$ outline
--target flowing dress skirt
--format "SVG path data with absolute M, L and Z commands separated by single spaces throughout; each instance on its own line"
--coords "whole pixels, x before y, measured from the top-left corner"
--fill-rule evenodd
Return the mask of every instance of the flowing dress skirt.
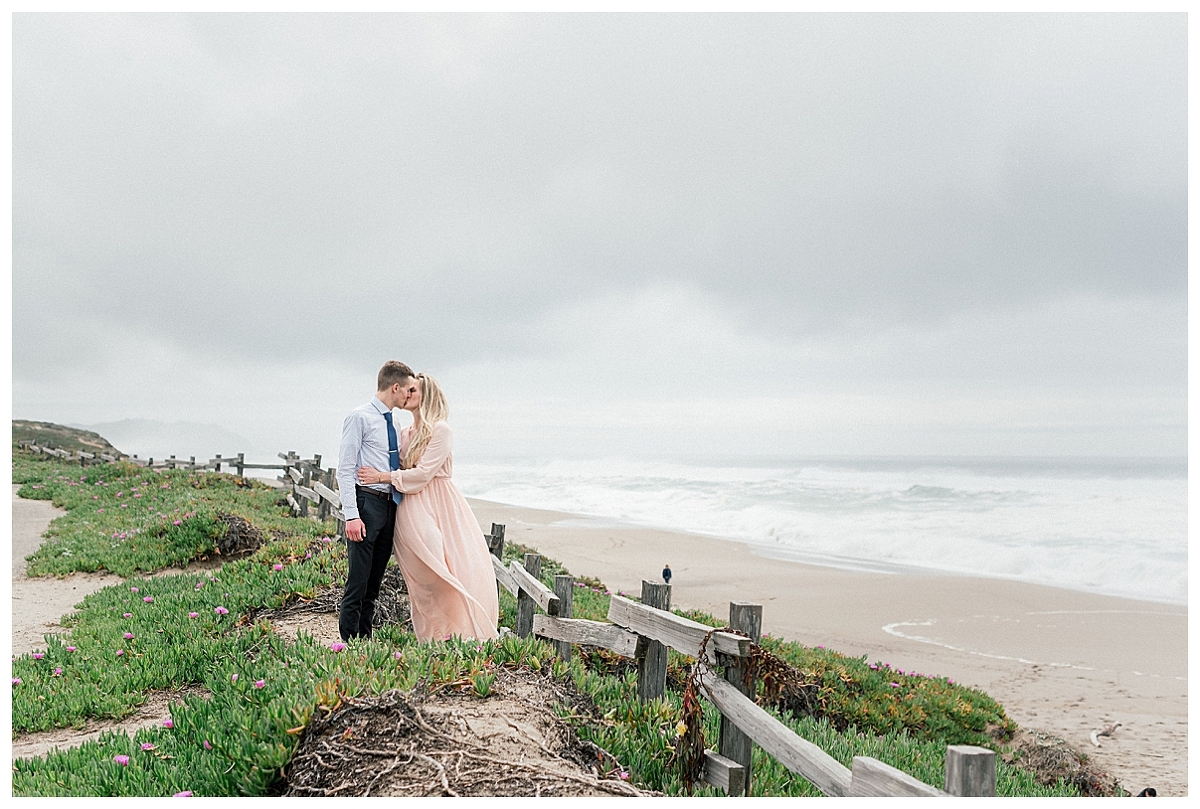
M 436 476 L 420 491 L 404 495 L 397 510 L 394 539 L 394 551 L 408 589 L 415 633 L 420 640 L 441 640 L 453 636 L 476 639 L 493 639 L 497 637 L 498 603 L 495 575 L 486 542 L 468 503 L 449 477 Z

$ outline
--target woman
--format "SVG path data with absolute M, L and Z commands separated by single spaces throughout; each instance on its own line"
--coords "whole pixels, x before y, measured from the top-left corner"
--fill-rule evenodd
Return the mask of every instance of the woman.
M 397 509 L 394 533 L 394 551 L 408 588 L 414 631 L 420 640 L 439 640 L 454 636 L 477 639 L 497 638 L 498 606 L 496 580 L 489 551 L 477 522 L 460 490 L 452 483 L 451 430 L 446 421 L 448 409 L 444 395 L 433 377 L 419 373 L 403 409 L 412 412 L 413 424 L 399 433 L 401 469 L 390 473 L 366 467 L 358 470 L 359 483 L 389 483 L 404 495 Z

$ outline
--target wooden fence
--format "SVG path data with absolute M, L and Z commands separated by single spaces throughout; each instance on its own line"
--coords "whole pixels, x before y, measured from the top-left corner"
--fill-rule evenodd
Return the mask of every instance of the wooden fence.
M 989 749 L 965 745 L 947 746 L 944 792 L 874 758 L 855 755 L 850 769 L 793 731 L 754 702 L 754 684 L 744 685 L 741 665 L 761 636 L 762 605 L 744 602 L 731 602 L 729 624 L 732 632 L 720 631 L 670 612 L 671 585 L 642 581 L 641 603 L 618 595 L 611 596 L 607 623 L 572 618 L 574 578 L 556 575 L 553 590 L 539 580 L 541 555 L 531 553 L 503 565 L 504 525 L 494 524 L 485 539 L 489 547 L 498 585 L 517 598 L 516 634 L 524 638 L 531 634 L 553 642 L 561 659 L 569 659 L 574 645 L 595 646 L 637 661 L 637 693 L 643 701 L 665 696 L 668 647 L 698 660 L 700 689 L 722 715 L 717 750 L 706 750 L 701 779 L 733 796 L 750 794 L 752 752 L 754 743 L 828 796 L 995 796 L 995 753 Z M 249 464 L 242 454 L 197 463 L 195 458 L 153 461 L 22 444 L 27 449 L 86 465 L 124 460 L 152 469 L 202 469 L 220 472 L 224 466 L 242 476 L 246 469 L 280 469 L 287 500 L 295 515 L 336 519 L 342 536 L 345 528 L 334 468 L 322 470 L 320 455 L 304 460 L 293 452 L 279 454 L 282 464 Z
M 560 657 L 568 659 L 574 644 L 604 648 L 637 661 L 637 693 L 643 701 L 662 697 L 666 691 L 667 647 L 698 660 L 700 689 L 722 715 L 717 750 L 706 750 L 701 780 L 734 795 L 750 795 L 753 743 L 829 796 L 995 796 L 995 752 L 969 745 L 947 746 L 944 792 L 872 757 L 855 755 L 850 769 L 793 731 L 754 702 L 754 684 L 744 685 L 741 664 L 760 637 L 762 605 L 740 602 L 731 602 L 729 625 L 736 632 L 720 631 L 670 612 L 670 585 L 642 581 L 641 603 L 615 594 L 611 597 L 607 623 L 571 618 L 573 577 L 556 575 L 553 591 L 539 580 L 541 556 L 530 553 L 506 566 L 501 562 L 504 527 L 494 523 L 488 539 L 498 584 L 513 593 L 518 603 L 515 632 L 523 637 L 532 634 L 555 643 Z
M 296 516 L 309 516 L 319 520 L 332 518 L 338 522 L 338 535 L 345 537 L 345 522 L 337 489 L 335 468 L 321 469 L 321 455 L 305 460 L 293 452 L 277 454 L 282 463 L 246 463 L 244 452 L 233 456 L 218 455 L 207 461 L 197 461 L 194 455 L 185 460 L 170 456 L 166 459 L 141 459 L 137 455 L 129 456 L 45 447 L 26 442 L 19 445 L 24 449 L 60 458 L 69 462 L 79 462 L 81 466 L 124 461 L 149 469 L 174 469 L 236 472 L 239 477 L 244 477 L 246 470 L 280 470 L 282 474 L 275 479 L 282 484 L 289 505 Z

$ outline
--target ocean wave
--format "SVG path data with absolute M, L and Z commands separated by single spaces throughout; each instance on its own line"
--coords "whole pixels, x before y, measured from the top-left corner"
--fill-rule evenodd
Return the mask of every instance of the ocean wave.
M 1080 474 L 1042 474 L 1037 464 L 1023 470 L 1011 461 L 987 474 L 924 462 L 898 468 L 863 465 L 733 466 L 560 460 L 545 463 L 527 462 L 459 464 L 457 474 L 465 493 L 474 497 L 628 523 L 687 531 L 745 542 L 767 555 L 825 564 L 907 568 L 996 577 L 1148 600 L 1187 603 L 1186 477 Z

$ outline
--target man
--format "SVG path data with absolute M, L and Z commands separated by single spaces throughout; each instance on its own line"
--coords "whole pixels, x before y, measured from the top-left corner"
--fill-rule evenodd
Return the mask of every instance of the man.
M 396 509 L 402 495 L 387 484 L 357 485 L 356 475 L 358 468 L 399 469 L 398 433 L 392 421 L 392 409 L 403 407 L 411 393 L 415 375 L 406 364 L 389 360 L 378 372 L 376 394 L 370 402 L 355 409 L 344 420 L 337 472 L 342 508 L 346 523 L 349 570 L 339 616 L 339 631 L 344 641 L 354 637 L 370 637 L 375 604 L 392 550 L 394 524 Z
M 662 572 L 662 576 L 665 583 L 669 585 L 672 577 L 672 572 L 669 566 L 669 564 L 665 564 Z

